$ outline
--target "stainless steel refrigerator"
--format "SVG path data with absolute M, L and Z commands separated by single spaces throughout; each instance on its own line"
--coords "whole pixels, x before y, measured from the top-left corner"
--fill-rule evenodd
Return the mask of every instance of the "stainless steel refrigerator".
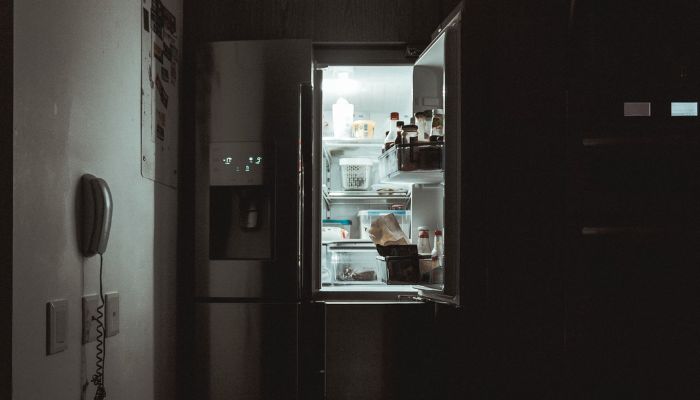
M 412 182 L 411 174 L 394 173 L 389 181 L 399 175 L 413 189 L 404 198 L 414 217 L 408 235 L 415 236 L 417 225 L 429 220 L 445 231 L 444 281 L 394 285 L 382 280 L 373 285 L 358 282 L 325 282 L 321 270 L 326 256 L 322 251 L 322 223 L 336 203 L 368 208 L 377 201 L 386 201 L 386 193 L 330 192 L 324 180 L 329 146 L 340 143 L 347 152 L 354 147 L 379 149 L 383 143 L 383 131 L 372 140 L 323 138 L 323 68 L 328 65 L 309 40 L 212 42 L 200 49 L 197 62 L 196 133 L 196 351 L 197 399 L 299 399 L 322 398 L 324 390 L 324 306 L 338 302 L 416 304 L 436 302 L 459 308 L 464 261 L 460 254 L 462 215 L 461 67 L 460 63 L 461 11 L 457 8 L 438 30 L 421 56 L 405 62 L 412 70 L 412 112 L 431 107 L 444 113 L 445 139 L 439 169 L 430 180 Z M 430 206 L 421 209 L 422 193 L 433 193 Z

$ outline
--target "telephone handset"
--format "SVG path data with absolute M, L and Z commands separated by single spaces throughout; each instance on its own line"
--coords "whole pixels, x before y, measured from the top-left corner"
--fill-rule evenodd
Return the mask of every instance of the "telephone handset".
M 104 254 L 108 242 L 111 225 L 113 206 L 112 197 L 109 187 L 106 182 L 102 179 L 89 174 L 84 174 L 81 179 L 82 193 L 82 251 L 85 257 L 90 257 L 96 254 Z

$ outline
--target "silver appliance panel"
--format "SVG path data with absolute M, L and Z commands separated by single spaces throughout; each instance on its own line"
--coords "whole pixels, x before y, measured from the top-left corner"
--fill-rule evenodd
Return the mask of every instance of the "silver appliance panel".
M 267 298 L 277 300 L 296 301 L 299 293 L 298 217 L 298 168 L 299 160 L 300 82 L 311 82 L 312 68 L 311 42 L 307 40 L 265 40 L 259 41 L 217 42 L 204 44 L 197 55 L 195 208 L 196 232 L 195 240 L 196 292 L 198 297 L 237 298 Z M 232 174 L 236 166 L 241 167 L 240 175 Z M 245 165 L 250 165 L 250 171 L 245 171 Z
M 201 303 L 196 305 L 196 391 L 198 399 L 219 400 L 239 399 L 244 400 L 264 400 L 295 399 L 297 394 L 298 332 L 298 305 L 294 303 L 285 304 L 265 303 L 250 304 L 230 303 Z

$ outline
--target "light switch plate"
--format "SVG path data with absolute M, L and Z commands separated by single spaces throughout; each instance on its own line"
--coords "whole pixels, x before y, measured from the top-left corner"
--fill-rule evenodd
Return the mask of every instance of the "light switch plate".
M 63 299 L 54 300 L 47 303 L 46 315 L 47 319 L 46 323 L 47 345 L 47 355 L 51 355 L 64 351 L 67 347 L 67 330 L 68 308 L 67 300 Z
M 98 316 L 97 309 L 99 305 L 99 296 L 96 294 L 82 296 L 82 314 L 83 318 L 82 329 L 82 343 L 85 344 L 95 341 L 97 338 L 97 330 L 98 324 L 97 320 Z
M 119 293 L 117 292 L 105 293 L 105 308 L 106 336 L 109 337 L 119 334 Z

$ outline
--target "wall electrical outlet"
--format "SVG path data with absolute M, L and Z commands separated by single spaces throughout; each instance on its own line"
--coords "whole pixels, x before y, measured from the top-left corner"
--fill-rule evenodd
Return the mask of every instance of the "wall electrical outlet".
M 105 313 L 106 329 L 106 336 L 109 337 L 119 334 L 119 293 L 117 292 L 105 293 L 105 307 L 106 315 Z
M 99 305 L 99 297 L 96 293 L 91 295 L 86 295 L 82 297 L 82 343 L 85 344 L 95 341 L 97 338 L 97 328 L 98 324 L 97 320 L 98 316 L 97 309 Z

